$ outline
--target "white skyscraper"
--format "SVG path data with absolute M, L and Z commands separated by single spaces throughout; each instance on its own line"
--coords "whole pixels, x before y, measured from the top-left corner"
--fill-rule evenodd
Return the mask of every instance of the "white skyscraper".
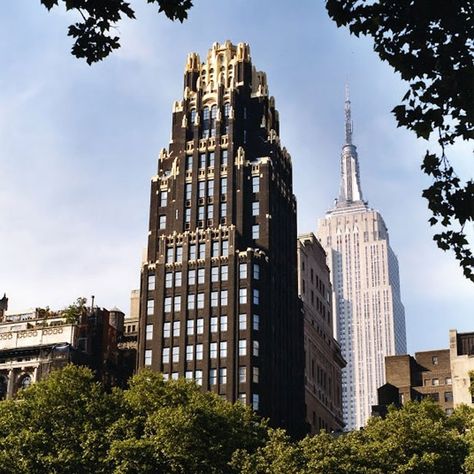
M 342 148 L 341 163 L 341 184 L 339 196 L 334 205 L 318 223 L 318 237 L 327 253 L 333 288 L 333 307 L 335 311 L 335 333 L 342 348 L 342 354 L 348 364 L 343 371 L 343 414 L 346 430 L 357 429 L 364 426 L 371 413 L 371 406 L 377 404 L 377 390 L 385 381 L 384 356 L 406 353 L 406 340 L 404 308 L 401 301 L 398 262 L 390 246 L 388 232 L 383 219 L 379 212 L 370 208 L 363 198 L 360 183 L 357 151 L 352 142 L 353 129 L 349 96 L 346 90 L 345 113 L 345 143 Z

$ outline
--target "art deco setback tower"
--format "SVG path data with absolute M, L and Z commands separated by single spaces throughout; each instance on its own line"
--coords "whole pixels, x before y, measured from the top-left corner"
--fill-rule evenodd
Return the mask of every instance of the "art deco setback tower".
M 296 203 L 292 188 L 292 168 L 290 156 L 279 140 L 279 120 L 273 97 L 268 96 L 266 75 L 252 67 L 248 44 L 213 44 L 205 62 L 201 63 L 197 54 L 189 54 L 185 69 L 183 99 L 174 103 L 171 142 L 168 150 L 161 150 L 157 175 L 152 178 L 148 255 L 142 269 L 140 307 L 139 367 L 148 366 L 171 378 L 186 377 L 232 401 L 240 400 L 251 405 L 260 414 L 270 419 L 271 424 L 287 428 L 291 433 L 299 434 L 304 423 L 303 322 L 298 306 L 296 266 Z
M 384 356 L 406 353 L 406 340 L 404 308 L 401 301 L 397 258 L 391 248 L 387 229 L 380 213 L 370 208 L 363 199 L 360 185 L 358 159 L 356 148 L 352 142 L 352 127 L 350 101 L 347 92 L 345 106 L 345 141 L 341 157 L 341 182 L 340 193 L 335 205 L 318 224 L 318 237 L 327 253 L 333 288 L 333 306 L 336 312 L 335 322 L 337 338 L 342 348 L 342 353 L 347 365 L 343 372 L 343 414 L 346 431 L 364 426 L 371 412 L 371 406 L 377 404 L 377 388 L 385 383 Z

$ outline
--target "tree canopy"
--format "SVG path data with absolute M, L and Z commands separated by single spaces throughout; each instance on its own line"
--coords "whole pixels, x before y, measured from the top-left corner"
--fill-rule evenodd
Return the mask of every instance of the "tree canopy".
M 39 0 L 49 10 L 56 6 L 63 5 L 67 11 L 74 11 L 80 15 L 80 20 L 69 26 L 68 35 L 75 39 L 71 53 L 78 58 L 84 58 L 89 65 L 104 59 L 114 50 L 120 48 L 119 37 L 110 31 L 117 31 L 116 26 L 122 18 L 135 19 L 135 13 L 129 2 L 122 0 Z M 171 21 L 178 20 L 182 23 L 187 17 L 187 12 L 192 6 L 192 0 L 147 0 L 147 3 L 153 3 L 158 5 L 158 13 L 163 12 Z
M 80 473 L 150 474 L 154 473 L 275 474 L 443 474 L 474 473 L 474 409 L 465 406 L 457 409 L 450 418 L 431 400 L 407 403 L 400 411 L 392 407 L 385 419 L 373 418 L 363 430 L 337 435 L 325 433 L 298 441 L 291 440 L 284 431 L 271 429 L 248 407 L 240 403 L 230 404 L 215 394 L 204 392 L 196 384 L 184 380 L 164 381 L 160 374 L 145 370 L 132 378 L 127 389 L 114 389 L 109 393 L 95 380 L 91 370 L 70 365 L 61 370 L 53 371 L 49 378 L 19 392 L 16 400 L 0 401 L 0 474 Z
M 369 2 L 362 0 L 326 0 L 327 9 L 331 18 L 340 26 L 345 25 L 355 35 L 365 35 L 373 38 L 375 52 L 408 82 L 409 87 L 400 104 L 392 110 L 399 125 L 413 131 L 419 137 L 426 139 L 433 137 L 437 140 L 440 149 L 435 153 L 427 150 L 421 168 L 432 180 L 432 185 L 422 191 L 432 215 L 429 221 L 432 226 L 441 225 L 440 231 L 433 236 L 439 247 L 444 250 L 452 249 L 462 268 L 465 276 L 474 282 L 474 256 L 464 229 L 466 224 L 474 222 L 474 182 L 471 178 L 464 183 L 456 173 L 447 156 L 449 147 L 459 140 L 472 140 L 474 135 L 474 3 L 470 0 L 396 0 L 377 0 Z

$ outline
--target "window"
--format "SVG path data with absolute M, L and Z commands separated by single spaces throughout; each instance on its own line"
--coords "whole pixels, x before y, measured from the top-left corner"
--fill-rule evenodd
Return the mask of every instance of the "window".
M 181 261 L 182 263 L 183 252 L 183 248 L 181 247 L 176 247 L 176 262 L 180 263 Z
M 439 385 L 439 379 L 435 378 L 433 379 L 432 380 L 432 385 L 436 386 Z
M 196 271 L 195 269 L 191 269 L 189 270 L 188 271 L 188 285 L 194 285 L 196 282 Z
M 187 335 L 194 335 L 194 320 L 188 320 L 187 323 Z
M 227 306 L 228 302 L 228 291 L 226 290 L 222 290 L 220 296 L 220 302 L 221 306 Z
M 205 269 L 203 268 L 199 268 L 197 272 L 198 280 L 198 284 L 203 284 L 205 281 Z
M 239 340 L 239 356 L 245 356 L 247 353 L 247 342 L 244 338 L 243 340 Z
M 220 206 L 220 218 L 221 216 L 223 218 L 227 216 L 227 203 L 221 203 Z
M 255 314 L 253 316 L 253 329 L 257 331 L 259 330 L 260 320 L 260 319 L 259 315 Z
M 227 178 L 221 178 L 220 182 L 221 188 L 221 194 L 224 195 L 227 193 Z
M 218 307 L 218 298 L 219 296 L 218 291 L 212 291 L 211 294 L 211 307 Z
M 227 331 L 228 323 L 228 319 L 226 315 L 222 315 L 220 319 L 220 328 L 221 332 L 225 332 Z
M 199 259 L 204 259 L 205 257 L 205 243 L 200 243 L 199 246 Z
M 194 124 L 196 117 L 196 110 L 194 109 L 192 109 L 190 113 L 190 121 L 191 125 Z
M 199 168 L 202 169 L 206 167 L 206 155 L 204 154 L 200 154 L 199 157 Z
M 217 369 L 213 368 L 212 367 L 209 371 L 209 381 L 210 385 L 216 385 L 217 383 Z
M 227 383 L 227 368 L 220 368 L 219 371 L 219 383 L 222 385 Z
M 228 256 L 228 242 L 227 240 L 223 240 L 222 243 L 222 256 Z
M 189 247 L 189 259 L 191 260 L 195 260 L 196 258 L 196 246 L 195 244 L 191 244 Z
M 155 275 L 149 275 L 148 278 L 148 290 L 151 291 L 155 289 L 156 278 Z
M 239 291 L 239 303 L 242 304 L 246 304 L 247 302 L 247 289 L 245 288 L 240 288 Z
M 163 327 L 163 337 L 165 338 L 169 338 L 171 335 L 171 323 L 169 322 L 164 322 Z
M 160 215 L 159 218 L 159 229 L 166 229 L 166 215 Z
M 210 345 L 210 359 L 217 358 L 217 342 L 211 342 Z
M 257 367 L 253 367 L 253 383 L 259 383 L 259 368 Z
M 198 293 L 197 298 L 197 308 L 199 309 L 203 309 L 204 307 L 204 293 Z
M 186 348 L 186 361 L 192 361 L 194 356 L 194 346 L 192 345 L 187 345 Z
M 179 347 L 173 347 L 172 352 L 172 362 L 179 362 Z
M 256 224 L 252 225 L 252 237 L 254 240 L 259 239 L 259 224 Z
M 168 347 L 164 347 L 162 353 L 162 363 L 169 363 L 170 352 L 170 348 Z
M 217 241 L 213 241 L 212 244 L 212 257 L 218 257 L 219 255 L 219 242 Z
M 258 357 L 259 355 L 259 342 L 255 340 L 253 342 L 253 356 Z
M 218 106 L 214 105 L 211 107 L 211 111 L 210 130 L 210 135 L 211 137 L 215 137 L 216 133 L 216 121 L 217 111 L 217 107 Z
M 205 210 L 204 206 L 199 206 L 198 209 L 198 220 L 204 220 L 205 216 Z
M 195 373 L 195 378 L 196 384 L 201 386 L 202 384 L 202 370 L 196 370 Z
M 212 205 L 208 205 L 207 208 L 207 219 L 213 219 L 213 207 Z
M 166 257 L 166 263 L 173 263 L 174 257 L 174 250 L 171 246 L 170 248 L 167 248 Z
M 453 392 L 449 391 L 448 392 L 444 392 L 444 401 L 447 402 L 452 402 L 453 400 Z
M 219 280 L 219 267 L 212 267 L 211 270 L 211 282 L 218 282 Z
M 149 316 L 154 314 L 154 300 L 150 299 L 151 300 L 147 300 L 147 315 Z
M 186 183 L 185 186 L 185 199 L 187 200 L 191 200 L 192 196 L 192 184 L 190 183 Z
M 238 401 L 243 404 L 246 404 L 246 393 L 239 393 L 238 397 Z
M 245 314 L 239 314 L 239 330 L 246 330 L 247 328 L 247 315 Z
M 259 280 L 260 278 L 260 265 L 258 264 L 254 264 L 253 267 L 253 276 L 254 280 Z
M 180 287 L 182 284 L 182 273 L 181 271 L 177 271 L 176 273 L 175 271 L 175 285 L 176 287 Z
M 204 319 L 202 318 L 198 318 L 196 321 L 196 333 L 199 334 L 203 334 L 204 330 Z
M 161 191 L 160 196 L 160 207 L 164 207 L 167 206 L 167 199 L 168 195 L 167 191 Z
M 173 278 L 173 274 L 170 272 L 166 272 L 165 275 L 165 287 L 167 288 L 171 288 L 172 286 Z
M 259 205 L 259 201 L 255 201 L 253 202 L 252 203 L 252 216 L 258 216 L 260 212 Z
M 186 370 L 185 375 L 186 380 L 192 380 L 193 378 L 193 372 L 191 371 L 187 371 Z
M 164 381 L 168 381 L 169 379 L 169 374 L 165 373 L 163 373 L 162 376 Z
M 181 310 L 181 296 L 175 296 L 174 301 L 174 311 L 176 311 L 176 312 Z
M 153 325 L 151 324 L 147 324 L 146 327 L 146 340 L 152 340 L 153 338 Z
M 432 364 L 434 365 L 438 365 L 438 356 L 432 356 Z
M 190 310 L 195 309 L 195 294 L 188 294 L 188 298 L 187 309 Z
M 202 360 L 203 358 L 203 344 L 196 344 L 196 360 Z
M 450 385 L 452 384 L 452 380 L 451 377 L 447 377 L 445 380 L 445 384 Z
M 186 208 L 185 211 L 185 223 L 190 223 L 191 219 L 191 210 L 190 208 Z
M 208 180 L 207 185 L 207 196 L 209 197 L 213 197 L 214 191 L 214 181 L 212 180 Z
M 186 170 L 190 171 L 191 169 L 192 171 L 192 166 L 193 158 L 192 156 L 187 156 L 186 159 Z
M 198 184 L 198 197 L 201 198 L 205 197 L 205 181 L 199 181 Z
M 228 150 L 222 150 L 221 153 L 221 164 L 223 165 L 227 165 L 228 163 Z
M 209 155 L 209 159 L 208 163 L 210 167 L 214 167 L 215 163 L 215 154 L 214 152 L 210 152 Z
M 145 358 L 144 363 L 147 367 L 148 366 L 152 364 L 152 350 L 145 350 Z
M 222 341 L 221 343 L 220 341 L 220 357 L 222 358 L 226 358 L 227 356 L 227 343 L 226 341 Z
M 255 393 L 252 397 L 252 406 L 255 411 L 258 411 L 259 409 L 259 395 Z
M 173 324 L 173 337 L 179 337 L 180 331 L 180 321 L 174 321 Z
M 247 263 L 240 263 L 239 266 L 239 278 L 242 279 L 246 279 L 247 277 Z
M 259 191 L 259 176 L 253 176 L 252 179 L 252 192 L 254 193 L 258 193 Z
M 240 366 L 239 369 L 239 383 L 245 383 L 246 381 L 246 367 L 244 366 Z
M 253 289 L 253 303 L 254 305 L 258 305 L 259 303 L 259 290 L 257 289 Z
M 216 333 L 218 330 L 218 318 L 216 317 L 211 317 L 210 323 L 210 327 L 211 333 Z
M 228 279 L 228 265 L 222 265 L 221 268 L 221 281 L 227 281 Z

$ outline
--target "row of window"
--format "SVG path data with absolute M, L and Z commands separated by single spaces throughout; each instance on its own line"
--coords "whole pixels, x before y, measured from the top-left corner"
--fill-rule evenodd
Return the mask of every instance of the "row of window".
M 203 153 L 199 154 L 198 162 L 199 166 L 199 169 L 203 169 L 207 167 L 215 167 L 215 152 L 210 152 L 208 153 Z M 228 150 L 221 150 L 220 159 L 222 165 L 228 165 Z M 186 156 L 186 161 L 185 165 L 186 171 L 191 171 L 193 164 L 193 156 L 191 155 Z
M 209 359 L 217 359 L 218 357 L 222 359 L 227 357 L 227 341 L 218 342 L 211 342 L 209 345 Z M 180 346 L 175 346 L 173 347 L 164 347 L 162 351 L 162 364 L 174 363 L 178 363 L 180 359 Z M 197 344 L 195 345 L 186 345 L 185 361 L 203 360 L 204 348 L 204 344 Z M 247 355 L 247 339 L 240 339 L 238 342 L 238 355 L 243 357 Z M 259 356 L 259 341 L 254 340 L 252 344 L 252 354 L 255 358 Z M 152 350 L 145 350 L 145 361 L 146 365 L 151 365 L 151 360 Z M 147 359 L 147 353 L 151 357 Z
M 188 260 L 204 259 L 206 254 L 206 243 L 202 242 L 198 244 L 190 244 L 188 247 L 189 252 L 188 256 Z M 228 256 L 229 246 L 228 240 L 223 240 L 221 241 L 213 241 L 211 248 L 211 257 Z M 175 247 L 168 247 L 166 253 L 166 263 L 174 263 L 172 262 L 181 263 L 183 260 L 183 246 L 177 246 Z
M 432 379 L 425 379 L 424 381 L 424 385 L 431 385 L 436 386 L 440 385 L 440 381 L 439 378 L 434 378 Z M 450 385 L 452 384 L 452 380 L 451 377 L 446 377 L 444 381 L 444 382 L 446 385 Z
M 228 320 L 227 315 L 222 315 L 220 316 L 214 316 L 210 318 L 210 332 L 215 333 L 219 332 L 223 333 L 227 331 L 228 327 Z M 186 321 L 186 335 L 190 336 L 196 334 L 204 334 L 204 318 L 197 318 L 196 320 L 192 319 Z M 163 323 L 163 338 L 179 337 L 181 330 L 181 321 L 177 320 L 172 323 L 168 321 Z M 239 321 L 238 326 L 241 331 L 247 330 L 248 324 L 248 318 L 246 313 L 241 313 L 239 316 Z M 260 326 L 260 317 L 258 314 L 254 314 L 252 320 L 252 329 L 259 332 Z M 146 324 L 146 340 L 153 340 L 153 324 Z

